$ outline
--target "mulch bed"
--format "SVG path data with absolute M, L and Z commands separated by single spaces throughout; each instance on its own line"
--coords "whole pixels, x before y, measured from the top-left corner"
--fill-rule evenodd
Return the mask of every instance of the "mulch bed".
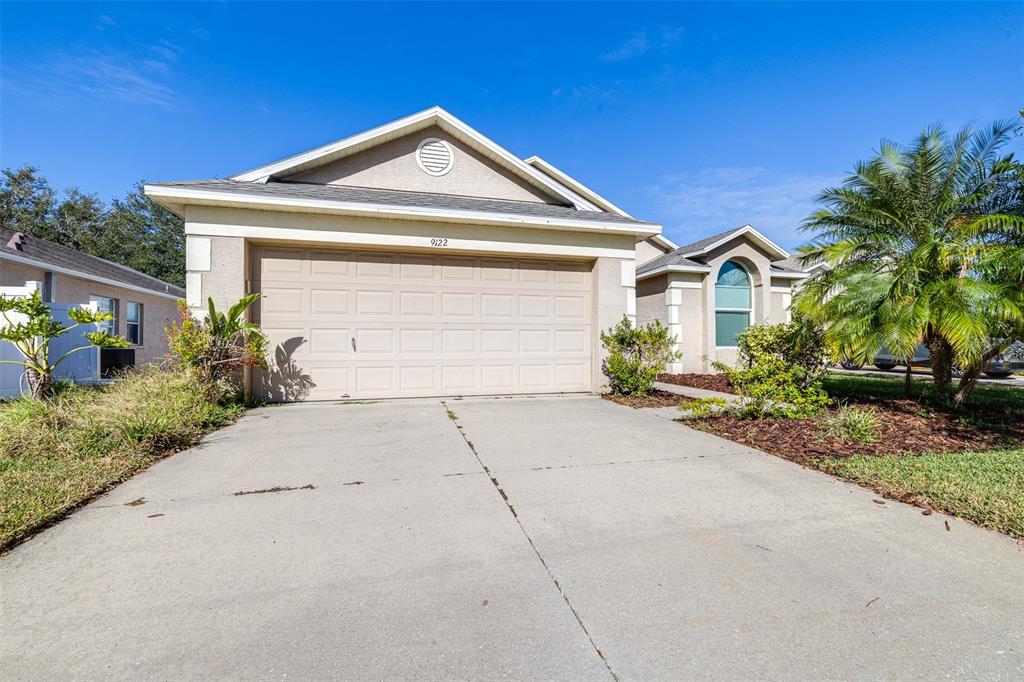
M 635 408 L 670 407 L 674 407 L 680 404 L 685 403 L 692 402 L 692 399 L 665 391 L 655 390 L 646 396 L 615 395 L 609 394 L 602 394 L 602 398 L 627 406 Z
M 706 390 L 735 394 L 735 391 L 729 383 L 725 374 L 719 373 L 713 374 L 661 374 L 656 377 L 656 381 Z
M 1024 444 L 1024 425 L 1010 426 L 984 426 L 961 423 L 961 415 L 930 411 L 910 399 L 869 403 L 877 410 L 880 423 L 877 440 L 871 443 L 848 442 L 825 436 L 823 432 L 825 415 L 818 419 L 766 419 L 752 420 L 731 416 L 712 417 L 686 422 L 696 427 L 734 441 L 804 464 L 812 464 L 814 460 L 822 458 L 843 458 L 855 455 L 873 455 L 980 450 Z

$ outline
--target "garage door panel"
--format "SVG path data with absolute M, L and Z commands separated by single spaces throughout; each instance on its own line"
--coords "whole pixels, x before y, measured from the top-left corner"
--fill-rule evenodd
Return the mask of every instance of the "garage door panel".
M 475 391 L 478 387 L 478 379 L 477 375 L 480 368 L 476 365 L 447 365 L 441 368 L 442 384 L 441 388 L 444 393 L 455 393 Z
M 438 368 L 429 366 L 404 366 L 399 368 L 400 390 L 405 393 L 428 394 L 438 394 Z
M 349 277 L 352 273 L 352 256 L 350 252 L 344 251 L 322 250 L 312 250 L 310 254 L 310 276 L 315 279 L 332 279 Z
M 392 255 L 358 253 L 355 257 L 356 266 L 355 273 L 358 278 L 374 278 L 391 280 L 395 278 L 395 272 L 396 258 Z
M 520 353 L 550 353 L 550 331 L 546 329 L 519 330 L 519 345 L 518 349 Z
M 308 345 L 310 355 L 321 357 L 328 355 L 332 356 L 345 355 L 351 352 L 350 342 L 351 332 L 348 328 L 331 329 L 327 328 L 312 328 L 310 332 L 310 341 Z
M 442 300 L 442 315 L 446 318 L 462 318 L 474 316 L 476 308 L 475 304 L 477 296 L 473 293 L 460 293 L 446 292 L 441 294 Z
M 586 312 L 586 299 L 582 296 L 556 296 L 554 302 L 555 306 L 554 315 L 559 320 L 566 320 L 573 319 L 580 320 L 584 319 Z
M 438 278 L 437 268 L 438 258 L 430 256 L 412 255 L 404 255 L 399 258 L 400 276 L 403 280 L 426 280 L 433 281 Z
M 290 288 L 268 287 L 261 292 L 261 311 L 264 316 L 271 315 L 284 315 L 303 316 L 306 312 L 306 290 L 298 288 Z
M 483 329 L 481 332 L 481 351 L 484 355 L 493 354 L 500 354 L 511 355 L 515 349 L 515 341 L 516 331 L 513 329 Z
M 403 354 L 408 353 L 438 353 L 436 339 L 437 334 L 434 329 L 401 329 L 399 332 L 399 352 Z
M 299 249 L 273 248 L 264 248 L 263 253 L 262 264 L 263 272 L 270 276 L 279 275 L 293 276 L 303 274 L 307 261 L 303 259 L 303 251 Z
M 394 380 L 397 368 L 390 366 L 367 366 L 355 368 L 356 385 L 355 390 L 361 394 L 394 394 L 396 388 Z
M 395 292 L 387 291 L 358 290 L 356 293 L 356 309 L 355 311 L 358 316 L 382 316 L 391 315 L 394 311 L 394 304 Z
M 512 294 L 481 294 L 480 298 L 481 302 L 481 316 L 486 319 L 512 319 L 515 314 L 515 296 Z
M 454 255 L 374 253 L 348 249 L 303 249 L 258 247 L 254 250 L 253 283 L 264 294 L 253 317 L 260 319 L 273 348 L 273 365 L 255 384 L 269 399 L 328 399 L 578 391 L 590 390 L 592 338 L 591 265 L 587 263 Z
M 306 330 L 302 328 L 290 328 L 286 329 L 274 328 L 268 328 L 264 326 L 262 330 L 268 342 L 268 347 L 273 351 L 279 351 L 286 356 L 305 355 L 309 352 L 309 345 Z
M 315 316 L 328 315 L 347 315 L 351 309 L 350 300 L 351 292 L 346 289 L 310 289 L 310 313 Z
M 524 295 L 518 296 L 518 303 L 519 317 L 527 319 L 532 318 L 535 320 L 548 318 L 550 314 L 550 297 L 545 295 Z
M 357 329 L 355 332 L 356 344 L 356 348 L 355 352 L 364 354 L 369 353 L 393 353 L 396 333 L 394 329 Z

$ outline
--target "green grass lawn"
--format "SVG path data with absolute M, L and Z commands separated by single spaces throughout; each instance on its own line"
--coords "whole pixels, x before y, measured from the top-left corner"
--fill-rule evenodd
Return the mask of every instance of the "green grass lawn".
M 148 466 L 159 457 L 194 444 L 205 432 L 234 420 L 241 411 L 241 407 L 217 405 L 205 399 L 201 384 L 182 371 L 166 372 L 154 369 L 126 374 L 102 388 L 70 386 L 48 401 L 21 399 L 0 404 L 0 548 L 8 546 L 111 486 Z
M 865 456 L 820 460 L 817 465 L 824 471 L 870 487 L 882 493 L 907 501 L 913 501 L 943 512 L 969 520 L 981 526 L 1024 539 L 1024 449 L 979 452 L 891 456 Z
M 994 422 L 1019 421 L 1024 420 L 1024 388 L 986 384 L 981 384 L 969 395 L 963 410 L 971 415 L 982 416 Z M 839 400 L 887 400 L 903 398 L 903 379 L 897 376 L 886 377 L 846 375 L 832 373 L 823 378 L 823 385 L 827 393 L 832 397 Z M 912 386 L 912 399 L 919 399 L 931 389 L 930 381 L 913 381 Z

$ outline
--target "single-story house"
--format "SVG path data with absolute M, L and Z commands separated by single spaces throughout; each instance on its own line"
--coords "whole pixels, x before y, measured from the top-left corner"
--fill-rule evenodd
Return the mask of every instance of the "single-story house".
M 21 296 L 38 289 L 56 319 L 70 307 L 94 305 L 97 309 L 112 313 L 114 317 L 105 327 L 112 333 L 123 337 L 131 343 L 136 365 L 158 361 L 168 353 L 164 327 L 177 317 L 176 304 L 186 294 L 183 289 L 122 265 L 41 239 L 0 227 L 0 295 Z M 83 351 L 75 357 L 74 374 L 58 374 L 82 380 L 99 379 L 102 361 L 101 354 Z M 18 393 L 18 372 L 14 365 L 3 365 L 4 371 L 0 383 L 0 394 L 8 395 Z M 0 342 L 0 351 L 5 359 L 16 359 L 17 351 L 6 342 Z M 69 336 L 61 339 L 61 345 L 77 346 L 86 344 L 84 339 Z
M 271 340 L 272 364 L 268 371 L 255 370 L 250 380 L 256 393 L 271 400 L 404 397 L 595 391 L 602 387 L 600 334 L 624 316 L 665 319 L 680 335 L 685 367 L 707 366 L 701 358 L 715 350 L 715 314 L 694 309 L 689 295 L 677 300 L 677 290 L 714 284 L 723 254 L 732 253 L 755 277 L 750 320 L 785 316 L 784 303 L 767 295 L 790 281 L 783 272 L 777 282 L 771 262 L 789 255 L 751 230 L 735 242 L 712 244 L 688 261 L 661 233 L 661 226 L 634 217 L 537 156 L 522 160 L 439 107 L 435 107 L 385 125 L 224 179 L 146 184 L 145 193 L 185 219 L 187 302 L 198 310 L 208 297 L 227 306 L 249 292 L 262 293 L 250 314 Z M 654 273 L 637 280 L 637 265 L 645 266 L 663 260 Z M 638 311 L 637 285 L 644 286 L 644 312 Z M 692 274 L 678 269 L 685 261 L 696 269 Z M 698 342 L 685 335 L 696 333 L 708 338 Z
M 664 239 L 650 239 L 637 245 L 636 294 L 637 320 L 641 324 L 660 319 L 676 338 L 681 358 L 670 366 L 669 372 L 711 372 L 714 361 L 732 365 L 736 360 L 736 336 L 749 325 L 788 322 L 790 305 L 795 285 L 809 276 L 786 251 L 748 224 L 683 246 L 669 248 Z

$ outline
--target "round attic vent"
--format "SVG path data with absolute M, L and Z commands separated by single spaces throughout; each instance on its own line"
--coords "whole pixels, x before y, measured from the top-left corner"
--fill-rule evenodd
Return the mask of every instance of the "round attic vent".
M 452 148 L 445 141 L 435 138 L 427 138 L 420 143 L 417 149 L 416 158 L 419 167 L 425 172 L 434 176 L 441 176 L 446 174 L 452 169 L 454 162 L 454 156 Z

